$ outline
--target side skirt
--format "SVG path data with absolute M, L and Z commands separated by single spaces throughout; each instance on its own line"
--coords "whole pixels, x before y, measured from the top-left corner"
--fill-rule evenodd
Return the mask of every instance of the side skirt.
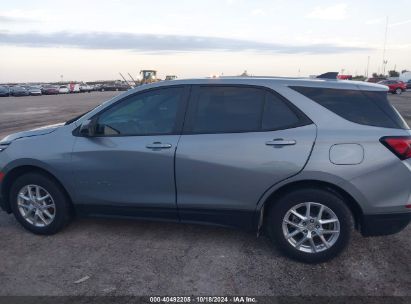
M 179 209 L 178 211 L 174 208 L 155 208 L 105 205 L 88 205 L 83 204 L 75 206 L 76 215 L 83 217 L 114 218 L 122 218 L 148 220 L 165 221 L 178 222 L 192 224 L 200 224 L 235 228 L 251 232 L 256 232 L 258 227 L 258 222 L 255 221 L 255 211 L 233 210 L 221 210 L 199 209 Z

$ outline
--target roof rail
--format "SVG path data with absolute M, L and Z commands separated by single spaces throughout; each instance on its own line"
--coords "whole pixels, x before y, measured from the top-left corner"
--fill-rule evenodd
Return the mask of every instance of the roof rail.
M 337 79 L 338 72 L 328 72 L 323 74 L 322 74 L 316 77 L 316 78 L 323 79 Z

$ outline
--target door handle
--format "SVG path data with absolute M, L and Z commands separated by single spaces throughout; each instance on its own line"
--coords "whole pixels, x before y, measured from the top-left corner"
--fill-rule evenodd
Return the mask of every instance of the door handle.
M 164 149 L 169 149 L 173 146 L 172 145 L 168 143 L 154 142 L 150 144 L 148 144 L 147 143 L 146 148 L 155 150 Z
M 296 141 L 294 140 L 285 140 L 281 138 L 277 139 L 275 139 L 271 141 L 267 141 L 266 144 L 266 145 L 271 146 L 280 146 L 295 145 L 296 143 Z

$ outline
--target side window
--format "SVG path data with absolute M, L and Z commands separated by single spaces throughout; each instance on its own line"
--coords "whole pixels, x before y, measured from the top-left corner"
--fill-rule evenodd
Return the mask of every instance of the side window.
M 262 122 L 262 130 L 271 130 L 284 129 L 295 126 L 299 125 L 300 119 L 295 112 L 294 112 L 286 105 L 284 101 L 277 96 L 267 91 Z
M 222 87 L 200 86 L 194 90 L 194 98 L 196 101 L 194 108 L 191 112 L 191 131 L 197 133 L 219 133 L 248 132 L 261 130 L 261 116 L 264 104 L 265 91 L 260 89 L 245 87 L 232 87 L 226 86 Z
M 385 91 L 367 91 L 340 89 L 309 87 L 292 86 L 290 88 L 309 98 L 329 110 L 343 118 L 352 122 L 365 125 L 389 128 L 397 128 L 408 129 L 407 125 L 395 109 L 389 102 Z
M 101 136 L 120 136 L 166 134 L 172 134 L 175 130 L 177 114 L 183 95 L 184 88 L 165 88 L 139 94 L 129 97 L 105 111 L 98 117 L 96 133 Z

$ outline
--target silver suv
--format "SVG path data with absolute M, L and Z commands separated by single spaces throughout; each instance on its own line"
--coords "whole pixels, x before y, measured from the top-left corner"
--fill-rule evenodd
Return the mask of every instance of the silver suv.
M 10 135 L 0 142 L 0 180 L 1 206 L 7 212 L 12 213 L 25 228 L 37 234 L 53 234 L 65 226 L 74 215 L 128 217 L 168 220 L 189 223 L 203 223 L 236 227 L 268 235 L 284 253 L 293 258 L 307 262 L 320 262 L 334 257 L 346 247 L 354 227 L 366 236 L 396 233 L 409 224 L 411 213 L 411 134 L 406 123 L 387 100 L 387 88 L 379 85 L 347 81 L 311 79 L 251 78 L 228 78 L 162 82 L 139 87 L 114 98 L 83 115 L 65 123 Z

